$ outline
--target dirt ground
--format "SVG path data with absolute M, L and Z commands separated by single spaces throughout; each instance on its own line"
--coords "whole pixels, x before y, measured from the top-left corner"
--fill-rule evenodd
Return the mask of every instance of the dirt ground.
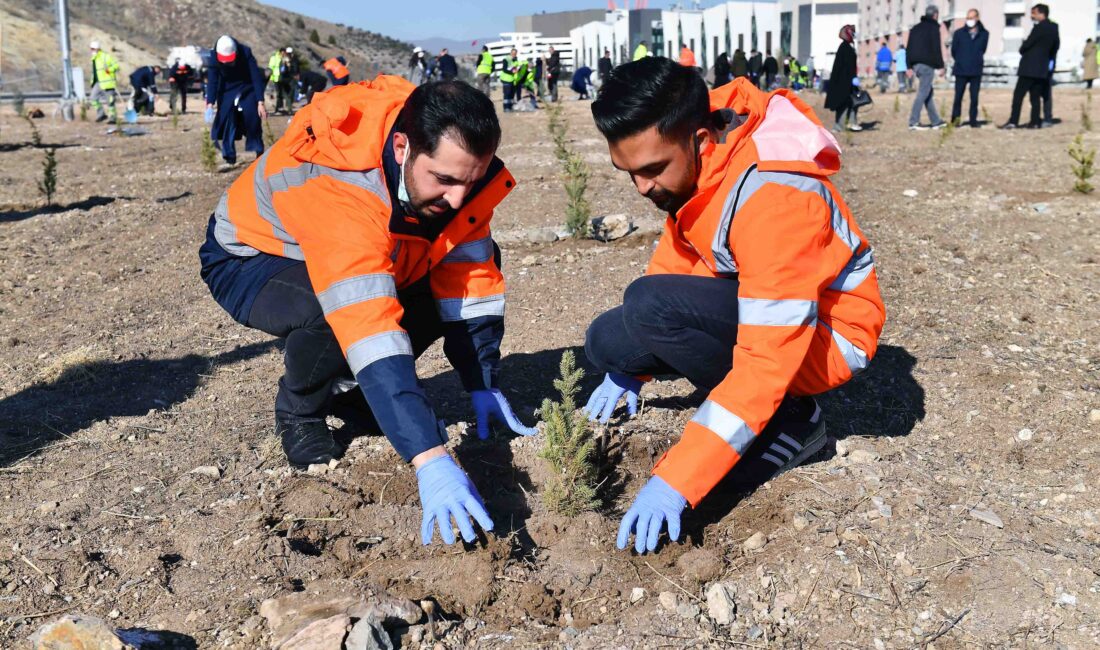
M 480 489 L 495 520 L 495 533 L 467 548 L 419 545 L 420 510 L 414 475 L 381 437 L 360 437 L 338 467 L 318 475 L 289 470 L 273 435 L 272 404 L 282 361 L 277 341 L 233 323 L 210 298 L 198 275 L 197 252 L 208 216 L 233 174 L 208 174 L 200 166 L 201 117 L 142 119 L 142 137 L 107 136 L 99 124 L 36 120 L 45 144 L 58 146 L 60 208 L 43 209 L 35 185 L 44 152 L 31 146 L 27 124 L 6 113 L 0 122 L 0 647 L 20 647 L 38 626 L 65 611 L 101 616 L 118 626 L 168 630 L 197 647 L 258 647 L 268 643 L 258 604 L 269 597 L 326 586 L 349 592 L 377 587 L 413 599 L 435 598 L 443 614 L 433 627 L 443 647 L 1051 647 L 1084 648 L 1100 646 L 1100 510 L 1095 473 L 1100 467 L 1100 199 L 1073 193 L 1067 147 L 1079 128 L 1083 91 L 1059 88 L 1054 103 L 1063 123 L 1050 130 L 911 132 L 904 128 L 910 97 L 881 96 L 861 117 L 876 128 L 840 137 L 844 168 L 836 181 L 873 246 L 889 315 L 880 350 L 867 372 L 822 399 L 833 444 L 813 462 L 745 495 L 725 485 L 685 517 L 686 540 L 644 557 L 613 548 L 619 516 L 703 397 L 682 380 L 647 384 L 644 409 L 635 420 L 614 420 L 604 464 L 603 509 L 571 520 L 548 514 L 537 496 L 546 472 L 537 455 L 539 441 L 498 434 L 485 443 L 466 431 L 473 412 L 438 344 L 419 360 L 420 375 L 449 427 L 456 454 Z M 509 294 L 502 384 L 527 423 L 551 386 L 562 351 L 581 347 L 586 328 L 644 268 L 661 218 L 611 166 L 584 102 L 565 102 L 571 140 L 593 166 L 590 194 L 595 214 L 627 213 L 642 231 L 608 245 L 591 241 L 503 246 Z M 494 217 L 498 234 L 563 223 L 565 199 L 543 113 L 505 115 L 502 156 L 521 183 Z M 719 579 L 729 584 L 738 610 L 732 625 L 717 625 L 708 614 L 704 589 Z M 986 90 L 982 102 L 997 123 L 1008 115 L 1008 90 Z M 432 647 L 426 624 L 399 631 L 402 647 Z M 742 543 L 759 531 L 768 541 L 752 551 Z

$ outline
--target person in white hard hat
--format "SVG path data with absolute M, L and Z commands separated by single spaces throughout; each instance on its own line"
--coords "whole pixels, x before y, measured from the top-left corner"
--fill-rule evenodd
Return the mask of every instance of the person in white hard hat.
M 264 78 L 260 71 L 250 48 L 227 35 L 222 35 L 215 45 L 215 59 L 209 67 L 206 88 L 206 101 L 208 114 L 216 107 L 211 126 L 211 138 L 219 149 L 226 164 L 231 166 L 237 163 L 235 142 L 243 136 L 245 140 L 245 149 L 255 153 L 258 158 L 264 151 L 261 120 L 266 119 L 267 115 L 263 100 Z
M 115 121 L 117 114 L 115 103 L 117 99 L 117 79 L 119 71 L 119 65 L 112 55 L 102 50 L 99 41 L 93 40 L 89 45 L 91 56 L 91 90 L 90 97 L 97 114 L 96 121 L 101 122 L 108 119 L 103 104 L 106 100 L 111 120 Z
M 415 47 L 409 62 L 409 69 L 408 78 L 414 85 L 420 85 L 426 82 L 428 78 L 428 66 L 424 51 L 421 47 Z

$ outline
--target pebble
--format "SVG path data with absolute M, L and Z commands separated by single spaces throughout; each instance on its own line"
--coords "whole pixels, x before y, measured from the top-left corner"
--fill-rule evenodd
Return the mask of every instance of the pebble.
M 520 262 L 521 266 L 531 266 L 535 264 L 537 260 L 537 257 L 533 255 L 526 255 Z
M 326 473 L 330 468 L 327 463 L 318 463 L 316 464 L 310 464 L 307 469 L 307 473 L 313 475 L 318 475 Z
M 1034 434 L 1033 431 L 1028 428 L 1022 428 L 1017 434 L 1017 439 L 1021 441 L 1028 441 L 1032 439 Z
M 841 458 L 846 457 L 850 453 L 851 449 L 851 443 L 846 440 L 838 440 L 835 445 L 836 455 Z
M 1037 213 L 1044 214 L 1049 211 L 1049 207 L 1047 203 L 1036 203 L 1031 206 Z
M 767 543 L 767 538 L 762 532 L 758 531 L 743 542 L 742 546 L 747 551 L 754 551 L 763 548 Z
M 1100 423 L 1100 409 L 1092 409 L 1088 416 L 1088 422 L 1095 424 Z
M 683 602 L 676 607 L 676 613 L 682 618 L 689 619 L 693 619 L 699 615 L 700 611 L 700 607 L 694 603 L 688 602 Z
M 1058 604 L 1066 606 L 1077 606 L 1077 599 L 1075 595 L 1068 593 L 1062 593 L 1058 599 Z
M 793 519 L 793 525 L 796 530 L 799 531 L 803 530 L 809 526 L 809 520 L 805 517 L 801 515 L 796 515 Z
M 1003 520 L 995 513 L 990 510 L 982 509 L 972 509 L 970 512 L 971 517 L 978 520 L 996 527 L 999 528 L 1003 528 L 1004 526 Z
M 911 189 L 907 189 L 902 192 L 903 196 L 910 198 L 915 198 L 920 195 L 917 190 Z
M 713 621 L 720 625 L 729 625 L 734 621 L 736 613 L 736 607 L 734 599 L 735 587 L 732 583 L 715 582 L 706 590 L 706 600 L 708 608 L 708 614 Z
M 867 464 L 877 462 L 880 458 L 879 454 L 873 451 L 864 449 L 857 449 L 850 452 L 848 455 L 850 462 L 857 464 Z
M 645 599 L 647 595 L 646 589 L 639 587 L 634 587 L 630 594 L 629 601 L 631 604 L 635 604 Z
M 676 611 L 679 604 L 678 598 L 676 594 L 669 591 L 659 593 L 658 600 L 659 604 L 665 609 L 669 611 Z

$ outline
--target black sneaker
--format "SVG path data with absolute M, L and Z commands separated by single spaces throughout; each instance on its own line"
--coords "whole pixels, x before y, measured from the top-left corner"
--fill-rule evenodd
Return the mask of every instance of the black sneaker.
M 787 396 L 772 419 L 746 454 L 731 472 L 735 483 L 749 485 L 759 485 L 798 466 L 819 452 L 827 442 L 822 410 L 814 398 Z
M 334 396 L 329 409 L 329 413 L 343 421 L 344 425 L 333 432 L 334 439 L 343 449 L 347 449 L 355 438 L 362 436 L 370 436 L 381 435 L 381 429 L 361 390 L 357 386 L 348 391 Z
M 276 433 L 281 436 L 283 449 L 291 466 L 303 470 L 312 464 L 325 464 L 342 455 L 342 450 L 333 438 L 332 434 L 323 420 L 305 420 L 285 421 L 276 419 Z

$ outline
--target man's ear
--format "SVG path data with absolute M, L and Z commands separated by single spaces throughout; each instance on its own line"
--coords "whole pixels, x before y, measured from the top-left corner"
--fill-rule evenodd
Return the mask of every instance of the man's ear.
M 709 153 L 715 144 L 715 136 L 713 131 L 708 128 L 699 128 L 695 133 L 698 154 L 702 154 Z
M 408 138 L 406 134 L 398 132 L 395 132 L 393 136 L 393 147 L 396 161 L 398 165 L 404 165 L 408 152 Z

